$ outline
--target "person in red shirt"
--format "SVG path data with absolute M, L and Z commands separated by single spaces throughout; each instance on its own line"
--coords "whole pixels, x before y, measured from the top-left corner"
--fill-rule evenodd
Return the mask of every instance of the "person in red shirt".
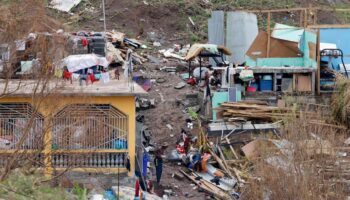
M 93 73 L 89 73 L 88 75 L 90 80 L 92 84 L 96 81 L 95 77 Z
M 63 72 L 63 79 L 66 80 L 70 80 L 70 81 L 72 85 L 72 73 L 67 70 L 69 69 L 65 68 Z
M 81 37 L 81 42 L 83 47 L 87 46 L 88 45 L 88 41 L 87 38 L 83 37 Z

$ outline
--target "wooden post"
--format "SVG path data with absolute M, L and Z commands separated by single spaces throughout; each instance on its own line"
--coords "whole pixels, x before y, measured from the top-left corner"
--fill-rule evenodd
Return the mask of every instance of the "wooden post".
M 239 158 L 237 154 L 231 144 L 230 145 L 230 141 L 226 136 L 225 138 L 233 154 L 236 159 L 240 159 Z
M 294 72 L 293 74 L 293 81 L 292 88 L 292 92 L 296 92 L 297 76 Z
M 272 13 L 268 12 L 267 23 L 267 31 L 268 35 L 267 46 L 267 58 L 269 58 L 270 54 L 270 50 L 271 36 L 271 32 L 270 28 L 271 24 L 271 14 Z
M 317 95 L 320 95 L 320 73 L 321 69 L 320 64 L 320 29 L 321 28 L 317 29 L 317 42 L 316 46 L 317 56 L 317 70 L 316 83 L 317 91 Z
M 308 9 L 305 9 L 304 12 L 304 28 L 307 28 L 308 22 Z
M 273 91 L 276 92 L 277 90 L 277 75 L 276 71 L 273 75 Z
M 303 25 L 303 12 L 305 11 L 301 10 L 300 12 L 299 25 L 301 28 Z
M 312 82 L 311 81 L 312 89 L 312 95 L 316 95 L 316 76 L 317 70 L 313 71 L 312 74 L 311 80 Z
M 44 157 L 44 173 L 46 177 L 51 177 L 53 173 L 52 160 L 52 139 L 51 122 L 52 118 L 48 116 L 47 116 L 45 120 L 44 121 L 44 139 L 43 137 L 44 143 L 44 147 L 43 151 Z

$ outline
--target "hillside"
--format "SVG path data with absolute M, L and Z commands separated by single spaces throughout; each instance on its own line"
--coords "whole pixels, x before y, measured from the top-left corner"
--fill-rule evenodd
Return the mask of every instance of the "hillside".
M 288 0 L 132 0 L 106 0 L 106 7 L 107 29 L 114 29 L 123 32 L 132 37 L 139 36 L 150 39 L 150 32 L 155 32 L 159 41 L 194 41 L 206 39 L 207 25 L 207 20 L 212 10 L 260 9 L 292 8 L 309 6 L 312 7 L 323 7 L 346 8 L 350 7 L 349 0 L 300 0 L 296 1 Z M 85 0 L 72 10 L 73 15 L 59 13 L 52 10 L 50 12 L 55 18 L 60 19 L 67 23 L 72 30 L 103 30 L 102 9 L 101 1 L 94 0 Z M 336 13 L 328 11 L 323 11 L 317 14 L 318 24 L 325 24 L 344 23 L 348 22 L 350 18 L 349 14 L 343 13 Z M 297 22 L 300 19 L 298 13 L 288 12 L 277 14 L 272 16 L 272 21 L 280 21 L 288 17 L 287 23 Z M 267 16 L 258 14 L 259 21 L 263 23 Z M 195 24 L 194 28 L 187 17 L 191 17 Z

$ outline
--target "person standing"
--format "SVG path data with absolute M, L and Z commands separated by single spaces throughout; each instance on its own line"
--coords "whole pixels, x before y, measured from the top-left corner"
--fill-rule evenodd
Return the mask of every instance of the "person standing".
M 155 165 L 156 169 L 156 179 L 158 180 L 156 180 L 158 185 L 159 185 L 162 173 L 163 161 L 162 157 L 159 155 L 157 155 L 154 160 Z

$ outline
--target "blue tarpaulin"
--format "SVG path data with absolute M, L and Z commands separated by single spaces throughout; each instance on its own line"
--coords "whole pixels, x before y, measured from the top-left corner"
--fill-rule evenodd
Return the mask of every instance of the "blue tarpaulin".
M 320 29 L 320 42 L 323 43 L 333 43 L 337 45 L 337 48 L 341 49 L 343 51 L 344 55 L 350 55 L 350 28 L 324 28 Z M 339 64 L 341 64 L 341 60 L 342 59 L 338 58 L 337 59 L 333 59 L 333 67 L 337 70 L 341 69 L 340 68 Z M 344 63 L 346 64 L 350 64 L 350 57 L 345 56 L 344 59 Z M 322 61 L 328 61 L 328 57 L 322 57 Z

